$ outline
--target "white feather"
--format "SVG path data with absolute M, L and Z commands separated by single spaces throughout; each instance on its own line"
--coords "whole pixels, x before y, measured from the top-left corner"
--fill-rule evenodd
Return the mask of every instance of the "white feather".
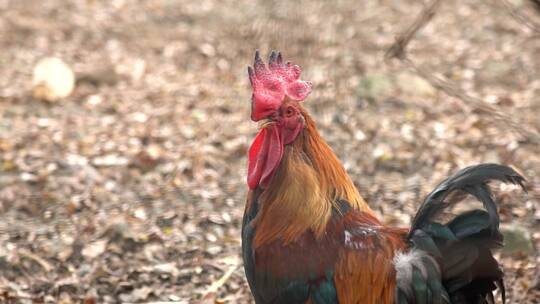
M 427 279 L 428 274 L 423 261 L 430 260 L 434 265 L 438 266 L 434 259 L 429 254 L 424 251 L 417 249 L 413 249 L 407 252 L 398 252 L 394 257 L 393 261 L 396 271 L 396 275 L 397 283 L 404 292 L 408 294 L 412 293 L 412 286 L 413 266 L 418 269 L 421 273 L 422 277 Z

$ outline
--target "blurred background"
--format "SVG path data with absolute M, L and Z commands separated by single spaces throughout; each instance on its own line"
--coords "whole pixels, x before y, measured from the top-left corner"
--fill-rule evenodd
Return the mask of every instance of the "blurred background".
M 527 177 L 530 187 L 528 196 L 508 187 L 498 196 L 505 233 L 511 245 L 500 254 L 505 271 L 508 303 L 539 303 L 540 287 L 537 250 L 540 244 L 540 144 L 535 138 L 520 135 L 501 120 L 439 90 L 397 60 L 384 61 L 384 54 L 399 33 L 408 27 L 427 1 L 367 0 L 363 1 L 133 0 L 0 0 L 0 298 L 2 303 L 142 303 L 162 301 L 177 303 L 252 303 L 240 259 L 240 228 L 246 193 L 246 151 L 258 128 L 249 120 L 250 96 L 246 68 L 258 48 L 265 57 L 272 48 L 303 68 L 303 79 L 314 82 L 314 91 L 305 104 L 366 199 L 386 223 L 406 227 L 425 194 L 457 168 L 482 162 L 497 162 L 512 165 Z M 540 7 L 533 0 L 489 1 L 443 1 L 434 19 L 414 37 L 407 51 L 412 62 L 459 86 L 470 96 L 481 98 L 485 104 L 503 113 L 523 130 L 538 134 L 540 123 Z

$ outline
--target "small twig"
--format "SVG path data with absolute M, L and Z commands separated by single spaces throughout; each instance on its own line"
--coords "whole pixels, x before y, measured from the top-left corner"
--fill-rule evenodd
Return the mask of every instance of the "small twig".
M 394 43 L 387 51 L 385 55 L 386 59 L 398 58 L 402 59 L 405 55 L 405 51 L 408 45 L 416 33 L 428 23 L 432 19 L 436 12 L 442 0 L 434 0 L 423 9 L 415 20 L 412 25 L 408 27 L 405 31 L 399 34 L 396 38 Z
M 219 288 L 224 285 L 231 276 L 236 270 L 240 266 L 237 264 L 233 264 L 235 265 L 230 266 L 228 270 L 223 274 L 223 276 L 209 286 L 203 293 L 200 302 L 199 300 L 199 304 L 214 303 L 213 299 L 214 299 Z
M 29 251 L 25 249 L 19 249 L 17 253 L 21 255 L 23 257 L 28 258 L 32 260 L 42 267 L 46 272 L 51 272 L 54 268 L 45 260 Z
M 224 274 L 220 279 L 212 283 L 205 291 L 202 298 L 204 300 L 208 298 L 210 296 L 214 295 L 220 287 L 224 285 L 234 272 L 239 266 L 240 265 L 232 265 Z

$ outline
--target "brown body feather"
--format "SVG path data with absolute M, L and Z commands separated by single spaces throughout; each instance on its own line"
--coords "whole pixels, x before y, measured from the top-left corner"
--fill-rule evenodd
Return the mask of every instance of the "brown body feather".
M 394 254 L 405 249 L 404 239 L 408 230 L 385 227 L 375 218 L 364 214 L 350 213 L 342 223 L 346 226 L 343 231 L 350 231 L 352 236 L 348 237 L 346 232 L 345 246 L 340 248 L 334 278 L 335 285 L 340 303 L 394 303 L 394 298 L 396 283 L 396 273 L 393 263 Z

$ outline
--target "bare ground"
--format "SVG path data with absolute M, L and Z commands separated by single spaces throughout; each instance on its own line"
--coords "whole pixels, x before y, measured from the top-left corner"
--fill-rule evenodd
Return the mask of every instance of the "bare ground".
M 245 194 L 246 150 L 257 128 L 249 119 L 249 90 L 245 68 L 257 48 L 265 53 L 274 48 L 304 68 L 304 78 L 315 82 L 314 92 L 306 102 L 326 139 L 334 147 L 363 194 L 386 223 L 407 226 L 422 198 L 437 182 L 460 167 L 481 162 L 499 162 L 512 165 L 528 178 L 530 190 L 527 196 L 512 188 L 499 187 L 502 222 L 517 223 L 529 230 L 536 250 L 528 254 L 500 254 L 506 275 L 508 303 L 539 303 L 540 289 L 537 252 L 540 240 L 540 145 L 519 135 L 506 125 L 460 101 L 434 89 L 397 62 L 384 62 L 383 55 L 397 34 L 405 28 L 423 6 L 419 1 L 298 1 L 294 2 L 210 0 L 101 1 L 97 0 L 57 1 L 1 0 L 0 5 L 0 287 L 4 300 L 19 303 L 42 301 L 68 303 L 84 301 L 102 303 L 164 301 L 191 303 L 205 296 L 208 303 L 251 303 L 239 256 L 241 220 Z M 416 35 L 409 51 L 413 61 L 459 84 L 469 94 L 482 98 L 528 130 L 540 131 L 540 34 L 512 17 L 499 1 L 468 1 L 445 2 L 432 22 Z M 52 104 L 34 100 L 31 94 L 31 70 L 39 58 L 55 55 L 70 63 L 79 78 L 75 92 L 68 99 Z M 540 16 L 526 0 L 514 0 L 510 4 L 528 18 L 540 24 Z

